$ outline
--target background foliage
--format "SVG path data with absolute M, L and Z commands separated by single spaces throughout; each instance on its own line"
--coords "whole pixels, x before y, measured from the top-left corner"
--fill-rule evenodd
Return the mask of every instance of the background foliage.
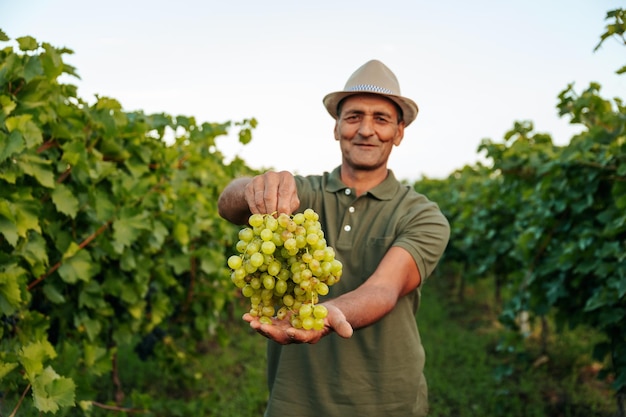
M 157 366 L 154 387 L 167 381 L 183 390 L 188 382 L 204 378 L 198 360 L 221 345 L 207 346 L 207 339 L 227 347 L 230 338 L 224 326 L 239 307 L 225 265 L 237 231 L 218 217 L 216 203 L 220 190 L 234 177 L 255 173 L 241 159 L 226 163 L 214 140 L 234 129 L 242 144 L 251 140 L 255 119 L 232 123 L 198 123 L 193 117 L 125 111 L 115 99 L 98 96 L 92 104 L 77 96 L 77 88 L 60 80 L 77 76 L 76 70 L 62 61 L 69 52 L 25 36 L 11 41 L 0 30 L 0 40 L 7 45 L 0 52 L 0 375 L 2 396 L 20 399 L 12 404 L 13 416 L 21 409 L 65 415 L 103 415 L 111 411 L 130 413 L 159 410 L 171 415 L 210 411 L 170 405 L 158 389 L 127 392 L 122 385 L 136 375 L 124 373 L 122 362 L 133 356 Z M 501 142 L 485 140 L 479 149 L 491 164 L 464 167 L 443 180 L 422 179 L 413 186 L 439 203 L 452 225 L 452 236 L 442 264 L 456 266 L 460 284 L 455 296 L 464 298 L 466 285 L 490 279 L 501 322 L 530 335 L 538 323 L 546 340 L 551 329 L 588 328 L 600 334 L 593 353 L 605 367 L 600 377 L 611 382 L 622 417 L 626 388 L 626 108 L 620 98 L 602 99 L 600 86 L 594 83 L 579 93 L 570 85 L 557 97 L 560 114 L 582 128 L 567 146 L 554 146 L 549 135 L 536 132 L 531 121 L 516 122 Z M 624 39 L 624 10 L 607 12 L 608 24 L 598 47 L 608 38 Z M 514 361 L 497 369 L 502 380 L 513 374 Z M 506 339 L 497 352 L 518 352 Z M 552 355 L 546 342 L 543 354 Z
M 604 337 L 595 344 L 593 356 L 607 365 L 600 376 L 610 380 L 617 395 L 619 416 L 625 415 L 626 392 L 626 107 L 621 98 L 606 99 L 601 96 L 601 86 L 593 82 L 587 89 L 577 92 L 571 84 L 559 94 L 557 107 L 561 115 L 582 128 L 566 146 L 556 146 L 549 135 L 536 132 L 531 121 L 516 122 L 500 143 L 485 139 L 478 150 L 484 152 L 491 166 L 467 166 L 444 180 L 423 180 L 414 186 L 438 202 L 452 223 L 452 234 L 444 261 L 461 264 L 462 282 L 490 278 L 494 280 L 495 298 L 500 305 L 502 322 L 527 334 L 531 333 L 533 322 L 538 323 L 547 338 L 551 322 L 556 331 L 580 326 L 601 333 Z M 623 9 L 607 12 L 608 24 L 600 42 L 614 36 L 625 44 L 626 14 Z M 616 72 L 625 73 L 623 67 Z
M 79 97 L 75 86 L 58 81 L 64 76 L 77 76 L 75 69 L 62 62 L 64 54 L 72 53 L 26 36 L 16 39 L 18 51 L 9 45 L 0 51 L 0 341 L 0 375 L 4 391 L 31 391 L 35 408 L 50 413 L 77 404 L 88 413 L 94 401 L 110 401 L 97 391 L 97 379 L 117 377 L 116 356 L 119 349 L 132 346 L 140 356 L 150 355 L 155 342 L 166 337 L 186 337 L 190 342 L 181 348 L 193 351 L 195 343 L 220 330 L 219 323 L 235 293 L 225 274 L 225 256 L 229 254 L 233 229 L 217 215 L 216 201 L 220 191 L 231 178 L 252 172 L 240 159 L 227 164 L 215 145 L 215 137 L 226 135 L 233 124 L 199 123 L 192 117 L 124 112 L 116 100 L 98 96 L 92 105 Z M 247 143 L 257 122 L 253 119 L 234 124 L 241 142 Z M 185 360 L 184 350 L 161 364 Z M 116 393 L 116 403 L 122 404 L 122 389 Z

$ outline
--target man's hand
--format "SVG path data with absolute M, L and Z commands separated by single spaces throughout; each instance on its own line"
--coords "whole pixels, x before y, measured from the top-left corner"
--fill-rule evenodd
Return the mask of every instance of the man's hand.
M 267 214 L 278 213 L 292 214 L 300 205 L 294 176 L 290 172 L 284 171 L 279 172 L 268 172 L 254 177 L 246 186 L 244 190 L 245 199 L 250 209 L 251 213 Z
M 323 337 L 333 331 L 343 338 L 351 338 L 353 331 L 352 327 L 347 321 L 343 312 L 336 307 L 327 305 L 328 311 L 328 315 L 325 319 L 325 327 L 321 330 L 309 330 L 299 329 L 292 327 L 289 321 L 289 317 L 282 320 L 272 318 L 273 324 L 264 324 L 260 322 L 258 318 L 247 313 L 242 317 L 245 321 L 249 322 L 251 327 L 264 336 L 280 344 L 285 345 L 295 343 L 304 343 L 315 344 Z

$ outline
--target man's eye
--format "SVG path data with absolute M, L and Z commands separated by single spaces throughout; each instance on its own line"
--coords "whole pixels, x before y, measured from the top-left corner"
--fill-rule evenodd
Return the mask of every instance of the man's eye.
M 344 120 L 345 120 L 348 122 L 356 122 L 362 119 L 361 118 L 359 115 L 349 115 L 347 116 L 346 116 Z

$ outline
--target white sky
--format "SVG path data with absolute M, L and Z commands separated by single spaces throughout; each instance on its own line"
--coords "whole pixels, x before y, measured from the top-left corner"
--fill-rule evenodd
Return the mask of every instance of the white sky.
M 626 63 L 626 48 L 610 38 L 597 53 L 592 52 L 606 26 L 606 11 L 626 6 L 626 0 L 472 0 L 301 1 L 293 0 L 227 0 L 211 1 L 113 0 L 98 2 L 79 0 L 0 0 L 0 27 L 12 38 L 29 35 L 58 47 L 68 47 L 75 52 L 64 59 L 76 68 L 81 78 L 67 80 L 79 87 L 79 96 L 92 103 L 96 94 L 118 99 L 126 111 L 194 116 L 199 123 L 235 121 L 253 117 L 260 121 L 249 146 L 239 145 L 233 135 L 218 141 L 219 148 L 228 156 L 238 154 L 253 168 L 271 167 L 307 175 L 330 170 L 340 163 L 340 150 L 332 135 L 333 123 L 322 104 L 323 95 L 342 88 L 353 71 L 369 59 L 380 59 L 397 74 L 403 94 L 415 100 L 421 109 L 417 119 L 405 132 L 404 142 L 392 152 L 390 166 L 399 178 L 413 180 L 422 177 L 441 178 L 481 158 L 476 149 L 483 137 L 499 141 L 517 120 L 532 120 L 537 131 L 550 133 L 557 144 L 566 144 L 578 129 L 557 116 L 557 96 L 571 82 L 580 92 L 594 80 L 602 85 L 602 96 L 626 98 L 626 75 L 618 76 L 614 72 Z

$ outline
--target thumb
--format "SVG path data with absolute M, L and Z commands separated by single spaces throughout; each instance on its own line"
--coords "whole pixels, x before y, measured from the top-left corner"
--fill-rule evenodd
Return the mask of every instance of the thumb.
M 350 338 L 353 333 L 353 329 L 349 322 L 347 321 L 345 316 L 341 310 L 337 309 L 336 310 L 337 313 L 332 315 L 329 319 L 329 323 L 330 325 L 338 335 L 344 338 Z

